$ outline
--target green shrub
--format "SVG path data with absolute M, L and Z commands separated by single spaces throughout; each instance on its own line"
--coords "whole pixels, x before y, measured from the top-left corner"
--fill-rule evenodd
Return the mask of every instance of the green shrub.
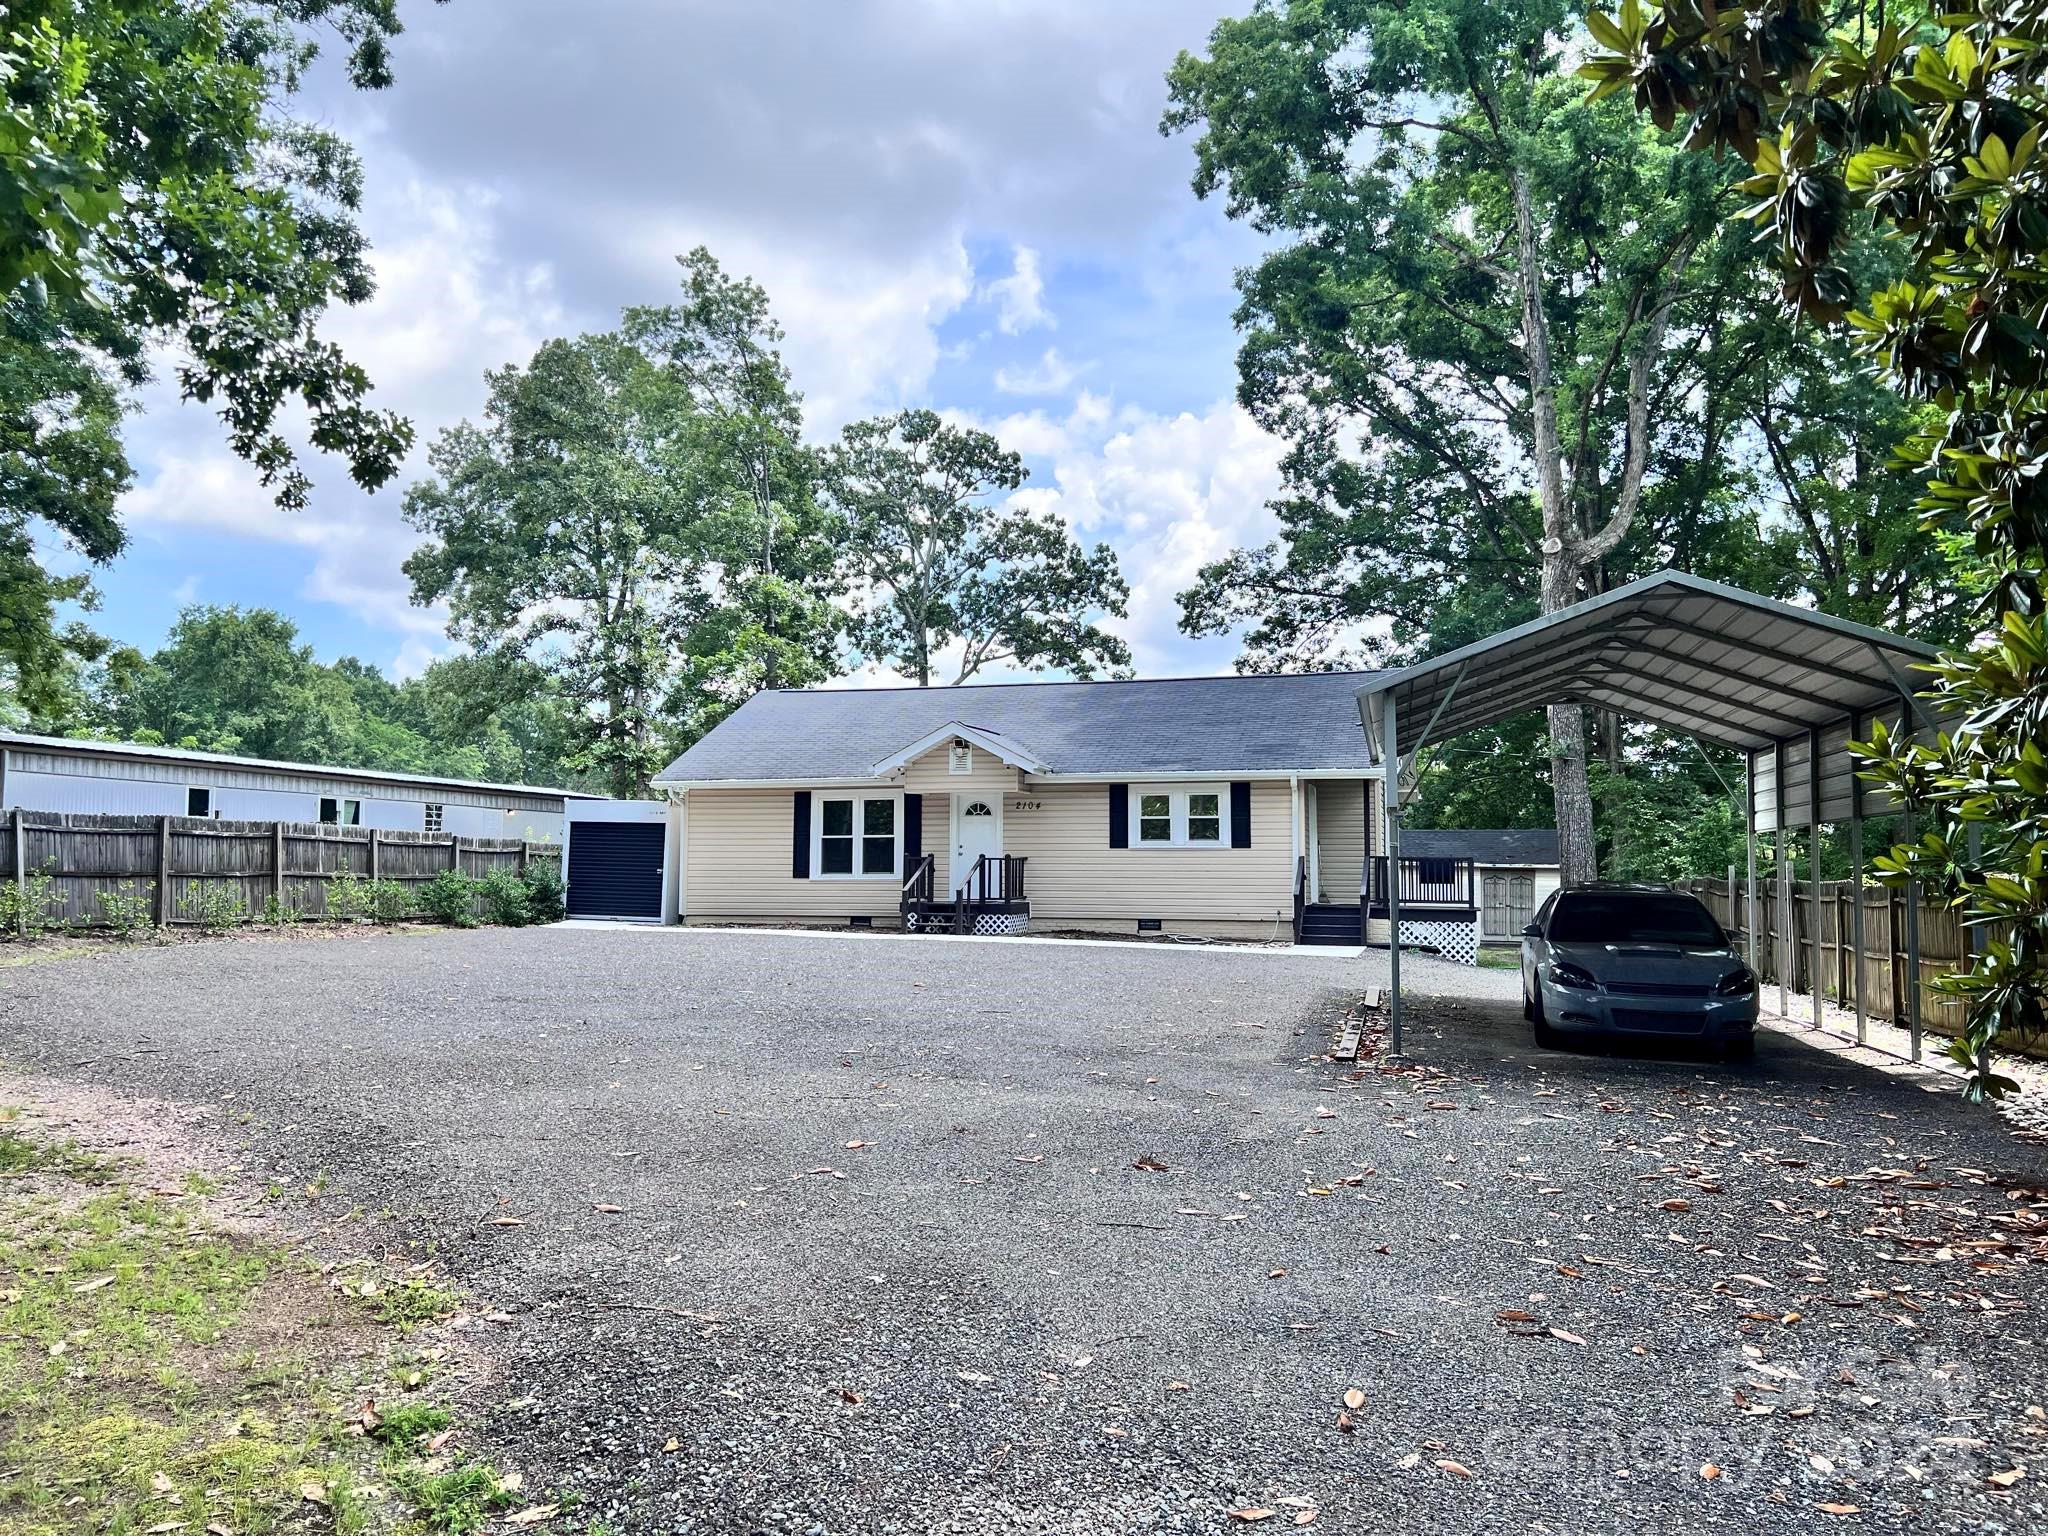
M 38 938 L 52 926 L 54 915 L 63 902 L 47 865 L 44 869 L 28 874 L 17 887 L 13 880 L 0 881 L 0 938 Z
M 246 905 L 233 889 L 218 883 L 202 884 L 191 904 L 194 920 L 201 933 L 217 934 L 241 924 L 248 916 Z
M 485 922 L 514 927 L 527 925 L 531 920 L 529 888 L 516 872 L 504 869 L 493 869 L 476 884 L 483 901 Z
M 295 925 L 304 920 L 305 914 L 302 909 L 283 900 L 274 892 L 266 897 L 260 920 L 266 925 L 276 927 Z
M 155 883 L 123 880 L 114 889 L 97 892 L 95 897 L 104 925 L 119 938 L 127 940 L 143 929 L 153 925 Z
M 566 889 L 558 860 L 548 859 L 529 862 L 523 878 L 526 886 L 529 921 L 539 924 L 561 922 L 566 916 Z
M 368 914 L 372 921 L 382 924 L 391 924 L 404 921 L 414 914 L 414 895 L 403 882 L 386 879 L 368 882 L 366 891 Z
M 325 915 L 332 921 L 344 923 L 358 923 L 369 917 L 372 906 L 371 882 L 352 872 L 344 861 L 339 871 L 326 882 Z
M 463 928 L 479 926 L 475 910 L 478 882 L 452 869 L 437 875 L 419 887 L 414 897 L 418 912 L 432 921 Z

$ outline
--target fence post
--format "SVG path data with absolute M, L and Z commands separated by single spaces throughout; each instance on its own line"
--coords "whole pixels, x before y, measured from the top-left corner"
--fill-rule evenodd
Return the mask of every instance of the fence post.
M 461 864 L 460 835 L 451 833 L 450 844 L 451 854 L 450 869 L 457 873 L 461 873 Z
M 273 823 L 273 869 L 275 896 L 279 917 L 281 921 L 288 908 L 285 827 L 285 822 L 281 818 Z
M 156 921 L 159 928 L 168 928 L 172 916 L 170 879 L 171 871 L 171 817 L 166 815 L 159 818 L 156 903 Z
M 13 876 L 16 896 L 18 934 L 25 937 L 27 929 L 26 886 L 26 866 L 23 810 L 17 805 L 12 811 L 13 852 L 14 864 Z
M 522 836 L 517 855 L 517 872 L 523 881 L 528 871 L 530 846 Z
M 369 830 L 368 849 L 369 879 L 374 882 L 381 877 L 381 845 L 380 830 L 374 827 Z

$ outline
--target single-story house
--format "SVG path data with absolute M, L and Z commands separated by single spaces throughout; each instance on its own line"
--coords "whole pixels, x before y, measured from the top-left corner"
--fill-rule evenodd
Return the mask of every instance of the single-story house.
M 1558 841 L 1555 829 L 1404 829 L 1401 838 L 1402 858 L 1445 865 L 1466 864 L 1474 870 L 1482 942 L 1516 940 L 1537 909 L 1560 884 Z
M 0 810 L 191 817 L 339 824 L 467 837 L 559 841 L 567 803 L 599 800 L 576 791 L 316 765 L 211 753 L 173 747 L 0 732 Z
M 1354 701 L 1361 674 L 1329 673 L 871 689 L 777 690 L 756 695 L 654 779 L 677 806 L 670 849 L 680 867 L 671 919 L 693 924 L 821 924 L 1002 932 L 1038 929 L 1360 943 L 1369 862 L 1381 849 L 1380 793 Z

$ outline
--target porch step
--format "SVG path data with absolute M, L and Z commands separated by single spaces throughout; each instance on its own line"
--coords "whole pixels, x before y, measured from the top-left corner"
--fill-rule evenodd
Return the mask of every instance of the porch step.
M 1310 904 L 1304 908 L 1300 943 L 1307 945 L 1358 947 L 1363 941 L 1363 923 L 1360 908 L 1356 905 Z

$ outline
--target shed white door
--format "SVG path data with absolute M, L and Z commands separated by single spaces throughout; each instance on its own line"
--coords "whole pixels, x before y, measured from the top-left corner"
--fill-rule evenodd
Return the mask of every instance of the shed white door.
M 951 865 L 952 892 L 957 896 L 964 886 L 978 858 L 982 856 L 996 857 L 1002 853 L 1002 844 L 999 797 L 987 794 L 954 794 L 953 799 L 953 853 Z

